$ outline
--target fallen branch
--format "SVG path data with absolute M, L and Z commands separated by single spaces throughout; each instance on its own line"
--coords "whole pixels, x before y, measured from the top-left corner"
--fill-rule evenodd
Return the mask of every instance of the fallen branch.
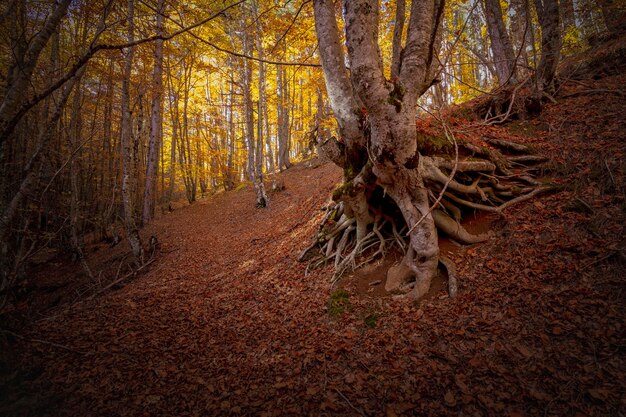
M 127 274 L 121 277 L 116 279 L 112 282 L 98 291 L 88 298 L 88 301 L 92 299 L 96 296 L 102 293 L 130 277 L 136 274 L 151 264 L 156 260 L 153 258 L 148 261 L 135 270 L 134 270 Z

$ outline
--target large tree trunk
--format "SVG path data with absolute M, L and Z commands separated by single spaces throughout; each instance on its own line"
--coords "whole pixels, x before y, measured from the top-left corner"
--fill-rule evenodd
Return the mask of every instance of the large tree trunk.
M 314 4 L 316 28 L 320 45 L 320 53 L 331 104 L 338 119 L 346 150 L 344 165 L 349 185 L 341 195 L 350 215 L 356 219 L 356 247 L 369 236 L 369 227 L 375 220 L 370 213 L 365 190 L 373 184 L 381 186 L 397 205 L 410 231 L 410 248 L 404 262 L 417 278 L 413 296 L 419 298 L 426 293 L 437 270 L 439 252 L 435 224 L 428 205 L 428 196 L 419 167 L 421 156 L 417 147 L 415 124 L 417 98 L 432 84 L 431 68 L 436 31 L 440 14 L 436 10 L 434 1 L 413 2 L 405 47 L 397 80 L 391 83 L 384 78 L 382 61 L 375 33 L 378 25 L 377 2 L 372 0 L 349 1 L 345 3 L 346 41 L 352 77 L 352 83 L 343 69 L 343 58 L 332 1 L 316 0 Z M 366 143 L 363 118 L 367 116 L 369 123 L 371 164 L 367 164 L 363 153 Z M 365 107 L 366 114 L 357 110 L 356 94 Z M 361 121 L 356 115 L 361 113 Z
M 495 67 L 498 77 L 499 85 L 503 85 L 507 83 L 515 84 L 517 82 L 516 77 L 516 62 L 512 44 L 503 21 L 502 12 L 499 0 L 484 0 L 484 4 L 490 43 Z
M 443 3 L 436 0 L 412 2 L 406 43 L 402 49 L 398 73 L 392 80 L 386 80 L 376 35 L 378 17 L 376 0 L 352 0 L 344 2 L 344 17 L 350 74 L 346 69 L 333 2 L 329 0 L 314 0 L 314 11 L 321 61 L 330 102 L 339 126 L 340 140 L 332 138 L 321 145 L 321 152 L 344 169 L 344 183 L 332 194 L 336 204 L 328 209 L 315 242 L 301 253 L 300 260 L 309 259 L 313 266 L 334 261 L 335 269 L 334 282 L 346 271 L 386 253 L 388 242 L 393 242 L 405 253 L 400 270 L 404 271 L 400 279 L 388 279 L 386 290 L 399 292 L 408 287 L 415 299 L 427 294 L 440 262 L 437 235 L 437 228 L 461 243 L 474 243 L 486 240 L 489 235 L 471 235 L 460 225 L 461 207 L 499 212 L 515 202 L 530 198 L 539 191 L 513 184 L 500 184 L 496 170 L 508 180 L 517 176 L 508 169 L 508 161 L 500 152 L 463 143 L 469 152 L 486 158 L 458 160 L 458 151 L 454 159 L 429 154 L 429 138 L 418 137 L 415 124 L 417 99 L 435 82 L 439 36 L 438 31 L 443 11 Z M 460 182 L 453 179 L 457 171 L 472 179 Z M 500 202 L 500 206 L 481 203 L 485 201 Z M 503 203 L 505 196 L 515 198 Z M 439 199 L 430 196 L 440 193 Z
M 138 263 L 143 263 L 143 247 L 134 216 L 133 185 L 133 180 L 134 174 L 133 169 L 132 134 L 131 114 L 130 105 L 130 84 L 133 56 L 133 48 L 129 47 L 126 52 L 122 84 L 121 109 L 122 113 L 121 128 L 121 142 L 123 166 L 122 189 L 122 196 L 124 211 L 124 224 L 132 251 L 135 258 Z M 134 0 L 129 0 L 127 22 L 128 27 L 127 34 L 127 39 L 129 43 L 133 41 L 134 37 Z

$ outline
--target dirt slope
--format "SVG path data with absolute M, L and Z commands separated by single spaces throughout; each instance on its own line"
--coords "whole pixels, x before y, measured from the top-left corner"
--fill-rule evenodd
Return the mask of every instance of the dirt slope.
M 123 287 L 87 301 L 62 305 L 25 329 L 14 330 L 23 338 L 5 336 L 5 346 L 12 349 L 11 370 L 0 378 L 0 415 L 94 416 L 301 415 L 324 416 L 369 415 L 617 416 L 626 413 L 624 346 L 624 230 L 626 203 L 624 199 L 625 103 L 623 93 L 624 75 L 597 81 L 567 84 L 561 92 L 558 105 L 550 105 L 538 120 L 513 124 L 519 140 L 531 144 L 554 159 L 545 175 L 551 177 L 560 190 L 509 210 L 506 224 L 486 244 L 463 248 L 453 254 L 460 277 L 460 296 L 453 300 L 440 295 L 420 304 L 355 294 L 348 285 L 349 307 L 335 319 L 328 315 L 330 269 L 315 270 L 304 276 L 305 265 L 296 262 L 297 253 L 309 243 L 324 204 L 342 173 L 330 165 L 313 168 L 298 166 L 282 174 L 287 190 L 273 195 L 269 210 L 254 210 L 252 190 L 224 193 L 160 218 L 147 234 L 157 233 L 162 245 L 159 257 L 148 272 Z M 602 89 L 603 94 L 580 92 Z

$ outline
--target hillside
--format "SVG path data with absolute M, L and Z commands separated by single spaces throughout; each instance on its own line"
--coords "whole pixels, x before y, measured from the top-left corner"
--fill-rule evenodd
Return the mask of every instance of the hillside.
M 506 210 L 506 219 L 495 222 L 495 234 L 487 243 L 463 247 L 445 245 L 459 275 L 459 297 L 450 300 L 442 284 L 422 303 L 393 299 L 380 290 L 386 276 L 375 267 L 342 281 L 343 293 L 330 286 L 331 267 L 306 272 L 306 264 L 296 262 L 299 253 L 310 241 L 323 214 L 321 210 L 341 178 L 341 170 L 331 164 L 302 163 L 277 175 L 285 181 L 285 190 L 270 195 L 270 208 L 255 209 L 252 187 L 218 194 L 159 217 L 143 234 L 158 236 L 160 244 L 155 259 L 143 272 L 89 299 L 85 284 L 34 289 L 13 312 L 4 316 L 11 331 L 1 335 L 0 415 L 22 416 L 201 415 L 372 415 L 616 416 L 625 414 L 626 370 L 624 359 L 624 287 L 626 203 L 625 195 L 626 107 L 624 74 L 595 80 L 569 81 L 538 118 L 493 129 L 494 134 L 512 135 L 550 158 L 542 174 L 558 187 L 556 191 Z M 111 249 L 105 245 L 91 247 L 88 258 L 107 266 L 109 276 L 114 276 L 127 248 L 125 244 Z M 80 266 L 62 259 L 39 268 L 37 275 L 52 280 L 79 274 Z M 57 291 L 56 306 L 25 316 L 30 304 Z

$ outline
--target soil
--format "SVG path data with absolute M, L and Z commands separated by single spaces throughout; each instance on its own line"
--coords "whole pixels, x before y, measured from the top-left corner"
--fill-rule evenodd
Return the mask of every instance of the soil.
M 268 209 L 256 209 L 252 187 L 219 194 L 162 216 L 142 232 L 145 239 L 154 234 L 161 244 L 154 261 L 147 269 L 90 299 L 90 295 L 126 272 L 127 241 L 112 248 L 102 244 L 88 249 L 86 258 L 102 282 L 88 282 L 71 261 L 60 256 L 38 266 L 21 298 L 0 316 L 0 415 L 21 416 L 192 416 L 199 415 L 318 416 L 380 415 L 571 416 L 623 416 L 626 412 L 624 268 L 626 264 L 625 101 L 622 94 L 586 95 L 585 90 L 621 91 L 626 82 L 624 74 L 600 79 L 566 83 L 556 97 L 558 104 L 549 104 L 537 119 L 516 122 L 514 131 L 458 119 L 453 126 L 476 135 L 483 133 L 528 144 L 552 159 L 538 175 L 551 178 L 556 191 L 506 210 L 505 219 L 498 219 L 493 238 L 482 244 L 463 248 L 442 240 L 441 250 L 455 263 L 459 277 L 459 295 L 453 299 L 446 296 L 444 278 L 432 291 L 432 297 L 417 304 L 383 296 L 384 273 L 398 254 L 344 279 L 348 299 L 343 313 L 330 316 L 328 306 L 335 288 L 329 286 L 330 266 L 305 273 L 306 265 L 297 262 L 298 253 L 308 245 L 323 215 L 322 209 L 341 177 L 341 170 L 329 164 L 302 163 L 278 175 L 285 183 L 286 190 L 272 194 Z M 494 219 L 478 217 L 467 224 L 470 231 L 481 231 Z

